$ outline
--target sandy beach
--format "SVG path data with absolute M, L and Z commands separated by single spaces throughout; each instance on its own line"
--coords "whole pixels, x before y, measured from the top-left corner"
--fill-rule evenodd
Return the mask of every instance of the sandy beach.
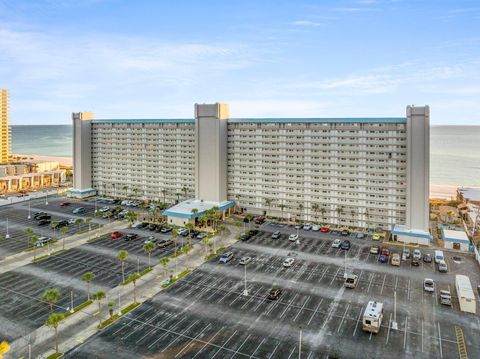
M 430 198 L 445 199 L 449 199 L 456 198 L 456 189 L 461 186 L 453 185 L 446 185 L 430 184 Z
M 71 157 L 49 156 L 27 155 L 12 154 L 15 159 L 22 160 L 44 161 L 48 162 L 49 161 L 57 161 L 62 166 L 68 167 L 72 167 L 73 163 L 73 159 Z

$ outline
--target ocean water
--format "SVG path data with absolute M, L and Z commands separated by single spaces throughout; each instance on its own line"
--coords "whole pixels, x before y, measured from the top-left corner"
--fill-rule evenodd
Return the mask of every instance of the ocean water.
M 431 149 L 431 184 L 446 185 L 480 186 L 480 126 L 432 126 L 430 143 Z M 57 125 L 39 126 L 12 126 L 12 152 L 16 154 L 57 156 L 68 157 L 72 156 L 72 125 Z

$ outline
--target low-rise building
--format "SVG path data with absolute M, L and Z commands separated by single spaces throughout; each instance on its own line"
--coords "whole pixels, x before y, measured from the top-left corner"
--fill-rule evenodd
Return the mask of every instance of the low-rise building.
M 467 234 L 462 230 L 454 230 L 442 228 L 441 230 L 442 234 L 442 238 L 444 242 L 444 248 L 449 249 L 459 250 L 467 252 L 470 248 L 470 241 Z

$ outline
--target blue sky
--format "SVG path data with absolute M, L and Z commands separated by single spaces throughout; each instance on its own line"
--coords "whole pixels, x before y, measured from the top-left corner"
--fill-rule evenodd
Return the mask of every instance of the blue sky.
M 430 104 L 433 124 L 480 124 L 480 1 L 355 0 L 317 1 L 292 0 L 192 1 L 48 0 L 25 1 L 0 0 L 0 88 L 10 88 L 11 124 L 68 124 L 73 111 L 93 111 L 97 118 L 130 118 L 193 117 L 193 103 L 229 102 L 232 117 L 252 117 L 403 116 L 407 104 Z

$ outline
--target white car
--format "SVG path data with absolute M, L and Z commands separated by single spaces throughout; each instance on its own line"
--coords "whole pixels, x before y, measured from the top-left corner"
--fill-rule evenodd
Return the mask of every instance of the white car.
M 298 234 L 291 234 L 289 237 L 289 241 L 295 242 L 294 241 L 298 240 L 299 237 Z
M 434 279 L 426 278 L 424 280 L 423 286 L 425 291 L 430 292 L 434 292 L 435 290 L 435 284 L 433 280 Z
M 68 224 L 71 225 L 75 224 L 76 220 L 76 218 L 71 218 L 68 220 Z
M 314 231 L 319 231 L 320 230 L 320 226 L 315 224 L 315 225 L 312 226 L 311 230 Z
M 421 260 L 422 256 L 422 254 L 420 250 L 419 249 L 415 249 L 413 252 L 413 259 L 417 260 Z
M 444 273 L 448 272 L 448 267 L 445 261 L 444 260 L 440 260 L 438 264 L 438 271 Z
M 335 239 L 332 243 L 331 247 L 334 248 L 340 248 L 341 244 L 341 240 L 339 239 Z
M 103 207 L 100 209 L 98 210 L 103 213 L 104 212 L 110 211 L 110 208 L 106 206 L 104 207 Z
M 288 259 L 287 257 L 283 263 L 283 267 L 288 268 L 292 266 L 295 260 L 293 259 L 295 258 L 288 257 Z
M 304 223 L 303 230 L 311 230 L 312 228 L 312 224 L 308 223 L 306 223 L 305 225 Z
M 252 258 L 249 256 L 244 256 L 246 257 L 242 257 L 239 262 L 240 265 L 245 265 L 249 263 L 250 261 L 251 263 Z

